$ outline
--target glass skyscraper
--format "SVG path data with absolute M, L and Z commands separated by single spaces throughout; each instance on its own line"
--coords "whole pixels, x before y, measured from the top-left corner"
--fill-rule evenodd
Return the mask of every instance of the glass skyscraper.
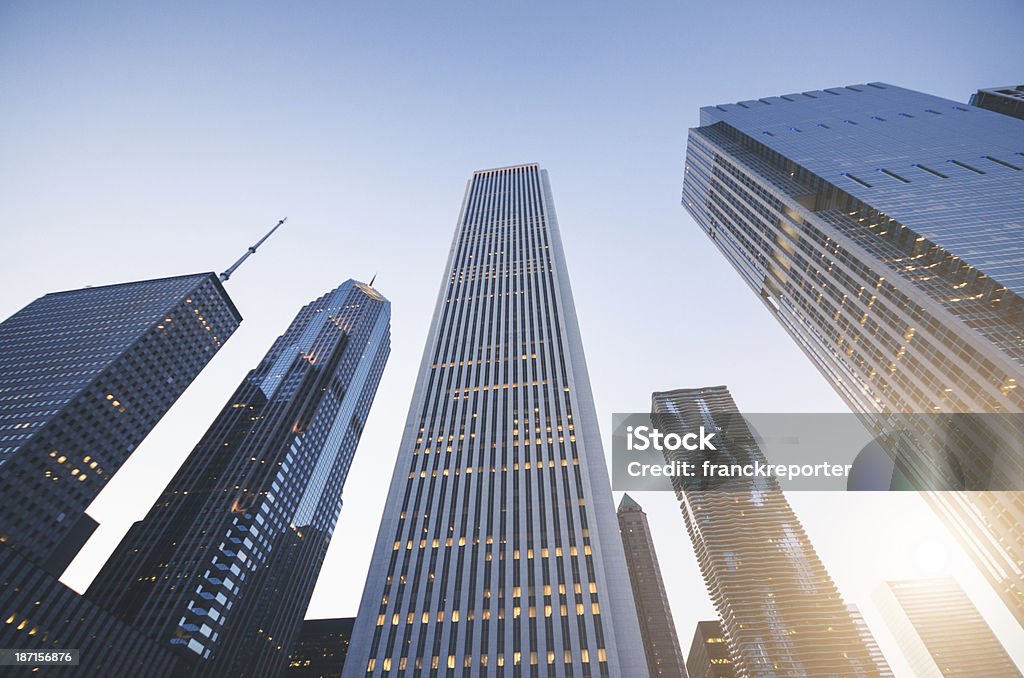
M 241 317 L 215 274 L 205 273 L 46 294 L 0 324 L 0 498 L 0 543 L 16 550 L 54 575 L 60 575 L 96 526 L 84 510 L 239 325 Z
M 970 599 L 953 578 L 940 578 L 886 582 L 877 594 L 880 606 L 914 673 L 916 678 L 941 678 L 945 676 L 998 676 L 1002 678 L 1020 678 L 1021 674 L 998 639 Z
M 720 622 L 716 620 L 707 620 L 697 622 L 686 664 L 690 678 L 735 678 L 732 662 Z
M 469 181 L 437 302 L 343 674 L 345 678 L 416 676 L 646 677 L 646 667 L 559 230 L 546 173 L 536 163 L 475 172 Z
M 46 666 L 42 659 L 35 659 L 16 670 L 0 663 L 0 675 L 143 676 L 150 678 L 172 677 L 177 661 L 170 648 L 158 646 L 145 636 L 65 585 L 14 549 L 0 546 L 0 648 L 45 652 L 73 649 L 78 651 L 78 663 L 62 669 Z
M 853 618 L 774 477 L 754 478 L 728 488 L 698 485 L 673 476 L 673 483 L 699 566 L 714 605 L 720 617 L 734 672 L 738 678 L 798 678 L 810 676 L 880 677 L 879 669 Z M 700 427 L 718 434 L 715 458 L 729 463 L 748 464 L 765 461 L 758 443 L 742 420 L 726 386 L 656 392 L 652 397 L 652 419 L 660 432 L 683 435 Z M 695 462 L 699 468 L 704 452 L 665 453 L 670 460 Z
M 892 678 L 893 674 L 885 657 L 877 643 L 874 635 L 857 606 L 853 604 L 848 604 L 847 608 L 865 644 L 879 671 L 880 678 Z
M 1024 413 L 1024 165 L 1024 121 L 881 82 L 806 92 L 702 108 L 700 126 L 689 131 L 682 204 L 855 413 L 867 414 L 912 413 Z M 946 521 L 1020 622 L 1024 623 L 1024 492 L 944 492 L 924 495 Z M 1019 449 L 996 460 L 1009 474 L 1019 473 L 1022 463 Z M 984 462 L 964 467 L 968 475 L 990 470 Z
M 305 620 L 291 649 L 286 670 L 281 674 L 281 678 L 340 678 L 354 627 L 355 618 L 339 618 Z
M 686 678 L 687 673 L 656 552 L 646 513 L 640 505 L 629 495 L 625 494 L 620 502 L 617 513 L 630 578 L 648 667 L 651 678 Z
M 86 597 L 163 646 L 178 650 L 183 671 L 191 675 L 273 676 L 282 670 L 312 594 L 340 510 L 343 486 L 390 350 L 390 303 L 370 286 L 350 280 L 302 308 L 285 333 L 278 338 L 259 365 L 248 374 L 144 519 L 134 525 L 90 587 Z

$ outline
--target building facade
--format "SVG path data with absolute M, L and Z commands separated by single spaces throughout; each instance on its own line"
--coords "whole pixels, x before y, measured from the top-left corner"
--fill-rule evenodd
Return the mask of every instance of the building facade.
M 214 273 L 205 273 L 46 294 L 0 324 L 0 497 L 0 541 L 59 577 L 97 525 L 84 511 L 110 479 L 239 325 L 241 317 Z
M 163 646 L 177 650 L 188 675 L 274 675 L 282 670 L 309 601 L 341 507 L 342 489 L 390 349 L 390 303 L 372 287 L 350 280 L 302 308 L 257 367 L 249 373 L 146 516 L 133 526 L 88 590 L 87 597 Z
M 644 657 L 557 220 L 546 173 L 536 163 L 476 172 L 469 181 L 432 321 L 345 668 L 344 678 L 444 676 L 646 677 Z
M 1018 142 L 1024 135 L 1023 120 L 882 83 L 868 83 L 702 108 L 699 128 L 690 129 L 683 190 L 685 208 L 850 407 L 876 424 L 890 413 L 1023 413 L 1024 404 L 1024 236 L 1024 157 Z M 949 526 L 1021 623 L 1024 619 L 1024 492 L 969 491 L 926 493 L 925 498 Z M 1000 480 L 1020 475 L 1022 459 L 1013 450 L 1000 456 L 976 459 L 962 467 L 961 489 L 1000 489 Z M 1021 441 L 1020 418 L 994 420 L 1011 439 Z
M 847 607 L 859 633 L 873 660 L 878 669 L 881 678 L 891 678 L 893 674 L 885 657 L 877 643 L 874 635 L 857 606 L 849 603 Z
M 641 506 L 626 493 L 619 504 L 617 514 L 645 652 L 650 678 L 685 678 L 687 674 L 658 559 L 646 514 Z
M 305 620 L 290 652 L 286 669 L 281 674 L 281 678 L 340 678 L 351 639 L 355 618 L 335 618 L 327 619 Z
M 720 622 L 716 620 L 698 621 L 694 634 L 686 664 L 690 678 L 735 678 L 732 662 Z
M 943 578 L 886 582 L 877 593 L 879 605 L 917 678 L 941 678 L 947 676 L 996 676 L 1012 678 L 1022 675 L 970 599 L 953 578 Z
M 816 553 L 801 524 L 773 476 L 738 483 L 729 488 L 684 486 L 678 477 L 672 478 L 687 530 L 712 601 L 719 615 L 737 678 L 793 678 L 824 675 L 879 677 L 878 669 L 837 588 Z M 746 427 L 726 386 L 653 393 L 652 420 L 660 432 L 682 435 L 700 428 L 722 434 L 716 437 L 715 459 L 726 463 L 749 464 L 766 462 L 756 440 Z M 698 469 L 706 452 L 665 453 L 673 461 L 695 463 Z
M 971 105 L 1024 120 L 1024 85 L 996 88 L 980 89 L 969 97 Z
M 0 543 L 0 598 L 3 602 L 0 611 L 0 648 L 50 652 L 73 649 L 78 651 L 77 664 L 69 666 L 38 664 L 16 669 L 0 665 L 0 674 L 24 675 L 111 676 L 142 676 L 160 678 L 172 676 L 178 661 L 170 649 L 159 646 L 137 630 L 126 624 L 60 582 L 57 577 L 41 568 L 18 551 Z

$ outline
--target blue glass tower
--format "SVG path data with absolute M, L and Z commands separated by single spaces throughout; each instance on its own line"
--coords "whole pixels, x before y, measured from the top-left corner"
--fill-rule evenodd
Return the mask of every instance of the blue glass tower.
M 370 286 L 350 280 L 304 307 L 256 368 L 250 372 L 147 515 L 131 529 L 89 589 L 87 597 L 165 647 L 177 649 L 188 672 L 200 675 L 276 675 L 282 668 L 309 601 L 341 507 L 341 492 L 390 349 L 390 303 Z
M 40 298 L 0 324 L 0 498 L 0 542 L 59 576 L 96 526 L 84 510 L 239 325 L 241 317 L 215 274 L 205 273 L 52 293 Z
M 1024 232 L 1024 120 L 879 82 L 813 91 L 701 108 L 700 126 L 689 131 L 682 204 L 853 410 L 862 413 L 1024 413 Z M 926 498 L 947 522 L 1018 619 L 1024 624 L 1024 496 L 1017 492 L 927 493 Z M 1000 459 L 994 474 L 1019 472 L 1023 461 L 1018 454 Z M 992 471 L 979 462 L 968 473 Z

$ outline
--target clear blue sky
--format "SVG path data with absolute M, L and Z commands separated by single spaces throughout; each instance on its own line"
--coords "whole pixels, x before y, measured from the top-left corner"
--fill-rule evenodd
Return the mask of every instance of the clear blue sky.
M 3 2 L 0 9 L 0 199 L 3 208 L 0 318 L 47 291 L 226 267 L 262 230 L 286 214 L 291 221 L 228 284 L 246 322 L 92 508 L 102 527 L 65 579 L 81 589 L 132 521 L 140 518 L 236 385 L 302 304 L 350 277 L 378 276 L 377 286 L 394 304 L 394 350 L 346 491 L 346 504 L 309 616 L 354 615 L 465 181 L 473 169 L 535 161 L 550 170 L 596 396 L 606 432 L 613 411 L 645 411 L 651 390 L 726 383 L 746 411 L 840 411 L 842 404 L 679 207 L 686 128 L 696 124 L 699 106 L 869 81 L 884 81 L 964 101 L 975 88 L 1021 81 L 1024 3 L 1017 1 L 724 2 L 440 2 L 429 3 L 69 3 Z M 804 497 L 793 500 L 841 588 L 876 627 L 868 593 L 882 577 L 913 576 L 914 553 L 946 539 L 926 511 L 893 498 Z M 650 510 L 683 646 L 688 647 L 694 622 L 710 611 L 678 513 L 669 497 L 637 497 Z M 1006 620 L 985 586 L 954 551 L 946 559 L 997 626 Z M 1007 642 L 1024 647 L 1020 629 Z

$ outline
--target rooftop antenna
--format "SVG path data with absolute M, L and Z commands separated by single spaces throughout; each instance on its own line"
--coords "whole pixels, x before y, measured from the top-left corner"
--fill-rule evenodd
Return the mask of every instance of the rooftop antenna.
M 248 248 L 246 252 L 233 264 L 219 276 L 220 282 L 226 282 L 239 266 L 250 256 L 255 253 L 258 247 L 265 241 L 282 225 L 286 222 L 287 217 L 281 219 L 257 242 Z
M 376 277 L 377 273 L 375 272 L 371 279 L 371 280 L 368 286 L 372 288 Z

